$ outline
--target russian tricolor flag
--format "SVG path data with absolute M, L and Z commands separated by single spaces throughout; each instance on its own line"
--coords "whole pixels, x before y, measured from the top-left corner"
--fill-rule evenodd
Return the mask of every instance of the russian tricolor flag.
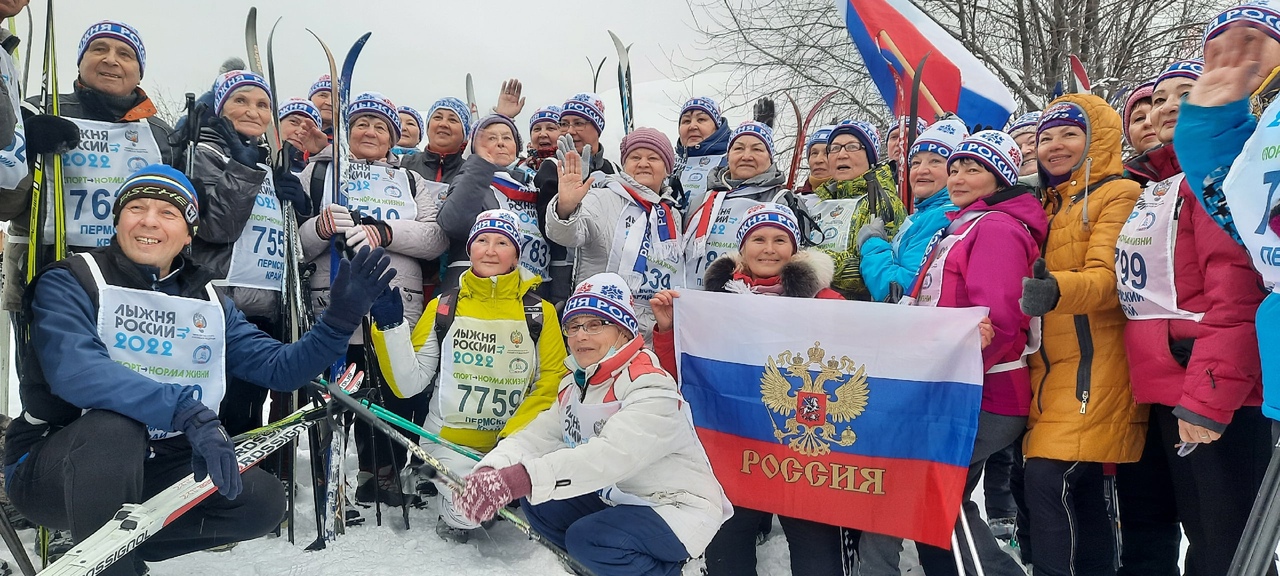
M 909 108 L 909 102 L 899 102 L 899 89 L 894 80 L 895 67 L 908 86 L 910 81 L 904 72 L 908 66 L 913 70 L 926 53 L 930 54 L 922 75 L 922 82 L 945 112 L 955 112 L 969 127 L 978 124 L 1002 128 L 1016 108 L 1012 94 L 997 77 L 956 39 L 908 0 L 835 0 L 836 5 L 860 54 L 877 88 L 891 109 L 898 115 L 905 114 Z M 920 110 L 929 110 L 929 105 L 921 99 Z
M 676 302 L 675 336 L 682 392 L 693 411 L 695 426 L 717 476 L 731 502 L 739 506 L 901 537 L 949 549 L 973 448 L 981 402 L 983 370 L 977 326 L 985 309 L 940 309 L 841 301 L 682 291 Z

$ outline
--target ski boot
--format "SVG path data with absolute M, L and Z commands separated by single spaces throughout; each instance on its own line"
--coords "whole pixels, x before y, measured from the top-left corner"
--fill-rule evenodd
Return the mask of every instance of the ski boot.
M 471 530 L 453 527 L 446 522 L 443 517 L 439 517 L 435 529 L 438 536 L 447 541 L 452 541 L 460 544 L 464 544 L 468 542 L 471 534 Z
M 375 498 L 382 503 L 392 507 L 404 506 L 404 496 L 400 492 L 397 481 L 397 473 L 393 466 L 388 465 L 379 469 L 376 475 L 361 471 L 358 475 L 358 484 L 355 494 L 355 503 L 367 506 L 371 506 L 374 502 Z

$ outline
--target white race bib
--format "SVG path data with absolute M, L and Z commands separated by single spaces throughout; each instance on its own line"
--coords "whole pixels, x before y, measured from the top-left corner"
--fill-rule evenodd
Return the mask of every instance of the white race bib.
M 226 285 L 255 288 L 279 292 L 283 290 L 283 279 L 285 267 L 285 231 L 282 209 L 275 193 L 272 172 L 266 165 L 259 165 L 266 173 L 248 221 L 233 248 Z
M 1175 278 L 1174 253 L 1176 242 L 1181 198 L 1177 192 L 1186 175 L 1179 174 L 1169 179 L 1148 183 L 1119 235 L 1115 252 L 1118 295 L 1123 310 L 1130 320 L 1162 318 L 1198 321 L 1204 316 L 1179 309 Z
M 862 196 L 858 198 L 825 200 L 820 201 L 815 204 L 811 213 L 823 235 L 823 239 L 818 248 L 829 253 L 842 253 L 848 251 L 852 246 L 854 239 L 851 228 L 853 220 L 858 208 L 866 196 Z
M 695 209 L 700 204 L 709 188 L 709 181 L 712 170 L 720 165 L 726 155 L 707 155 L 709 156 L 690 157 L 683 160 L 683 169 L 680 175 L 680 182 L 685 194 L 691 201 L 690 209 Z
M 21 91 L 20 76 L 13 59 L 7 52 L 0 55 L 0 81 L 4 82 L 9 92 L 9 102 L 0 102 L 0 106 L 7 105 L 11 107 L 16 119 L 13 142 L 6 148 L 0 151 L 0 188 L 15 189 L 28 173 L 26 143 L 20 97 Z
M 120 123 L 101 122 L 76 118 L 65 118 L 72 121 L 80 128 L 81 140 L 77 148 L 61 155 L 62 165 L 64 201 L 66 212 L 67 244 L 71 246 L 95 247 L 108 245 L 115 232 L 113 221 L 112 209 L 120 187 L 128 177 L 141 168 L 161 162 L 162 158 L 149 126 L 145 120 Z M 52 217 L 46 220 L 45 233 L 49 243 L 54 241 L 54 221 Z M 47 206 L 52 215 L 52 198 Z
M 204 405 L 217 412 L 226 390 L 225 341 L 225 319 L 219 296 L 211 286 L 207 286 L 208 301 L 167 295 L 159 292 L 124 288 L 107 284 L 96 262 L 89 254 L 81 255 L 87 263 L 97 285 L 99 296 L 97 331 L 112 360 L 155 381 L 196 387 Z M 152 440 L 172 437 L 182 433 L 148 428 Z
M 1259 124 L 1232 166 L 1223 184 L 1223 190 L 1238 232 L 1250 255 L 1256 270 L 1261 274 L 1268 289 L 1274 291 L 1276 284 L 1280 282 L 1280 238 L 1269 226 L 1270 211 L 1280 200 L 1280 163 L 1263 160 L 1276 157 L 1274 151 L 1280 144 L 1280 98 L 1271 103 L 1260 117 Z
M 737 232 L 739 224 L 747 210 L 760 202 L 746 198 L 725 198 L 713 220 L 708 226 L 705 250 L 699 252 L 695 242 L 687 242 L 685 254 L 685 287 L 700 290 L 705 289 L 703 279 L 706 268 L 719 257 L 738 252 Z M 687 237 L 695 234 L 700 224 L 700 218 L 710 212 L 699 209 L 694 212 L 694 216 L 685 232 Z M 707 202 L 712 201 L 709 195 Z
M 536 203 L 513 199 L 504 194 L 496 188 L 491 187 L 500 208 L 515 213 L 519 219 L 518 228 L 521 234 L 520 249 L 520 266 L 533 274 L 542 278 L 544 282 L 550 282 L 550 247 L 539 229 L 539 217 Z M 494 178 L 502 177 L 505 185 L 520 188 L 520 184 L 509 180 L 504 173 Z
M 536 344 L 531 339 L 526 321 L 501 319 L 487 320 L 457 315 L 440 347 L 439 400 L 440 413 L 447 426 L 454 428 L 493 431 L 500 431 L 518 408 L 538 370 Z
M 379 220 L 415 220 L 417 213 L 417 208 L 406 170 L 367 162 L 351 162 L 350 180 L 346 185 L 347 206 L 352 210 Z M 332 198 L 332 183 L 326 178 L 326 197 Z

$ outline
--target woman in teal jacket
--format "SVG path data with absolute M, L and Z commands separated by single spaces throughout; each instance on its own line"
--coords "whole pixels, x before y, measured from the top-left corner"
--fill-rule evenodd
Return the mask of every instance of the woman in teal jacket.
M 864 281 L 874 301 L 885 301 L 893 296 L 910 293 L 932 238 L 950 223 L 945 214 L 956 210 L 946 191 L 947 173 L 947 160 L 955 146 L 969 134 L 962 120 L 953 117 L 938 122 L 922 132 L 909 151 L 911 191 L 915 200 L 915 212 L 906 218 L 891 242 L 887 237 L 884 220 L 875 217 L 859 229 L 856 239 L 862 254 L 860 267 Z

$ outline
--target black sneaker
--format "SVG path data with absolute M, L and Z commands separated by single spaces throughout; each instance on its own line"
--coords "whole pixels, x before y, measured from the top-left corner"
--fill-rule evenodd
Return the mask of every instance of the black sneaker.
M 376 496 L 377 501 L 392 507 L 404 506 L 404 497 L 399 488 L 398 475 L 392 466 L 387 466 L 380 469 L 377 475 L 360 474 L 361 479 L 355 492 L 355 499 L 357 503 L 362 504 L 373 505 Z

